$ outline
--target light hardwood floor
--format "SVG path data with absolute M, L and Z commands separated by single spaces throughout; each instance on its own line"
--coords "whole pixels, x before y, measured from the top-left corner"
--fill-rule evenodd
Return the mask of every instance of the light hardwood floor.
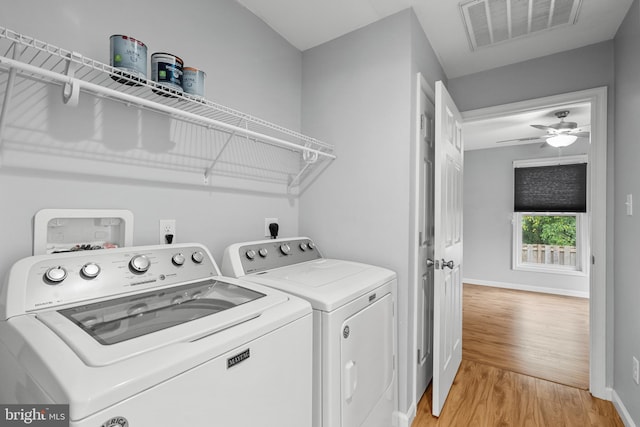
M 624 426 L 611 403 L 592 397 L 588 391 L 588 344 L 588 301 L 583 299 L 516 291 L 465 284 L 463 298 L 463 360 L 440 418 L 431 416 L 431 386 L 421 400 L 412 427 L 523 426 L 549 427 Z
M 420 401 L 412 427 L 589 427 L 625 427 L 611 403 L 592 397 L 588 391 L 566 386 L 464 359 L 439 418 L 431 416 L 431 386 Z
M 583 389 L 589 389 L 589 303 L 588 299 L 465 284 L 463 292 L 463 358 L 520 373 Z

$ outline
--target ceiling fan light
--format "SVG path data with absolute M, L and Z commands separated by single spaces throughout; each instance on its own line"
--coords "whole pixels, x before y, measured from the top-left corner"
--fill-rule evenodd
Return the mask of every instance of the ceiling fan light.
M 560 134 L 549 138 L 546 141 L 548 144 L 554 147 L 564 147 L 568 146 L 572 144 L 577 140 L 577 136 L 573 135 L 564 134 Z

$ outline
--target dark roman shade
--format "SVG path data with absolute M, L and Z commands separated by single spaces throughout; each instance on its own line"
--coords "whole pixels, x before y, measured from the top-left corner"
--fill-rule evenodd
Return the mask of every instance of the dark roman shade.
M 587 163 L 569 164 L 533 167 L 515 167 L 514 172 L 514 212 L 586 212 L 587 178 Z

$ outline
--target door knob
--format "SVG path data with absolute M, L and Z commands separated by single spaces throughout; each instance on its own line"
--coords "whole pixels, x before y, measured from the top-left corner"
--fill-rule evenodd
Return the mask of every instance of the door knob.
M 427 259 L 426 262 L 426 267 L 429 268 L 433 266 L 434 266 L 434 261 L 431 259 Z
M 443 259 L 441 261 L 442 268 L 447 267 L 450 269 L 453 269 L 454 267 L 454 261 L 452 260 L 448 261 L 448 262 Z

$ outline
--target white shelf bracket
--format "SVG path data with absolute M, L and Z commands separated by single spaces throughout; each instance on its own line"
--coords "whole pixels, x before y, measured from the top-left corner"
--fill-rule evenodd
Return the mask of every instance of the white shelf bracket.
M 211 173 L 222 154 L 226 148 L 237 132 L 233 130 L 229 135 L 226 140 L 221 149 L 215 158 L 211 163 L 209 167 L 205 170 L 204 175 L 204 183 L 208 185 L 208 179 Z M 237 127 L 243 119 L 240 119 L 236 125 Z M 209 126 L 209 130 L 213 129 L 213 127 Z
M 304 167 L 300 170 L 296 176 L 288 183 L 287 189 L 290 190 L 295 185 L 296 185 L 307 169 L 318 160 L 318 152 L 313 151 L 309 151 L 308 148 L 310 148 L 310 144 L 306 142 L 305 148 L 302 152 L 302 157 L 305 163 Z
M 4 130 L 6 123 L 9 105 L 10 104 L 15 84 L 15 79 L 17 71 L 15 67 L 11 67 L 9 71 L 8 79 L 7 80 L 5 94 L 0 112 L 0 164 L 1 166 L 3 139 L 4 141 Z M 9 49 L 13 51 L 12 55 L 14 60 L 15 59 L 20 56 L 18 52 L 17 46 L 14 42 Z
M 63 102 L 67 105 L 75 107 L 78 105 L 80 89 L 79 81 L 75 77 L 75 73 L 78 67 L 79 63 L 77 60 L 81 60 L 82 55 L 76 52 L 72 52 L 68 57 L 66 69 L 65 73 L 69 80 L 68 82 L 64 83 L 62 97 L 63 95 Z
M 310 149 L 308 142 L 306 145 L 305 143 L 305 148 L 302 152 L 302 156 L 304 161 L 308 165 L 315 163 L 318 159 L 318 152 L 313 152 L 308 150 L 309 147 Z

